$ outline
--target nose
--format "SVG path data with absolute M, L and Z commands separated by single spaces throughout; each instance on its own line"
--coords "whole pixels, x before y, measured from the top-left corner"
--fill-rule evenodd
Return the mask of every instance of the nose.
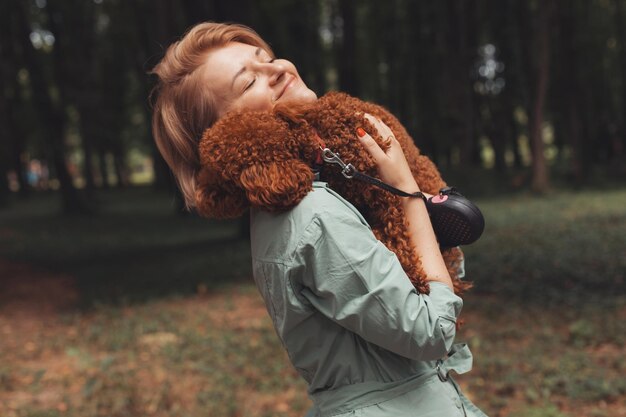
M 279 83 L 284 75 L 287 71 L 286 67 L 280 62 L 273 61 L 275 62 L 259 63 L 258 69 L 268 77 L 270 86 L 273 86 Z
M 270 77 L 270 85 L 275 86 L 273 85 L 279 84 L 283 77 L 286 72 L 284 68 L 278 68 Z

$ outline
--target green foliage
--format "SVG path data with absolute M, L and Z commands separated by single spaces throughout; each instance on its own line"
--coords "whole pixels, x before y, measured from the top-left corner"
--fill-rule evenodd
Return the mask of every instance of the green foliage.
M 536 406 L 527 408 L 522 412 L 517 412 L 510 415 L 510 417 L 566 417 L 566 415 L 560 412 L 557 407 L 551 404 L 545 404 L 547 405 Z
M 4 225 L 0 237 L 0 256 L 76 276 L 86 306 L 104 302 L 126 303 L 174 293 L 183 294 L 205 291 L 215 285 L 248 280 L 250 275 L 249 244 L 245 238 L 238 238 L 239 221 L 217 222 L 190 216 L 171 215 L 172 202 L 168 197 L 141 188 L 103 192 L 102 210 L 94 217 L 59 216 L 55 212 L 53 195 L 39 195 L 12 208 L 0 212 L 0 222 Z M 475 283 L 475 293 L 505 294 L 510 299 L 523 300 L 527 303 L 593 303 L 612 295 L 623 294 L 626 257 L 619 256 L 626 244 L 626 190 L 606 190 L 581 193 L 558 193 L 545 198 L 511 195 L 497 199 L 478 198 L 477 202 L 486 217 L 486 230 L 478 242 L 465 248 L 467 277 Z M 569 323 L 570 342 L 583 346 L 600 337 L 623 337 L 613 322 L 591 323 L 582 319 Z M 511 337 L 522 330 L 511 328 Z
M 250 276 L 249 245 L 246 239 L 239 238 L 239 221 L 215 222 L 193 216 L 176 216 L 172 214 L 173 201 L 166 194 L 156 194 L 149 188 L 134 188 L 102 193 L 102 208 L 96 216 L 74 217 L 55 215 L 54 194 L 36 195 L 34 198 L 0 214 L 0 221 L 8 227 L 7 233 L 0 237 L 0 252 L 4 257 L 25 262 L 39 267 L 68 273 L 77 278 L 86 304 L 101 302 L 129 302 L 143 300 L 149 297 L 174 293 L 189 293 L 218 284 L 246 279 Z
M 142 183 L 153 178 L 145 160 L 154 160 L 148 100 L 155 79 L 145 74 L 159 61 L 167 46 L 200 21 L 240 22 L 255 28 L 281 57 L 293 60 L 306 83 L 320 95 L 337 88 L 388 107 L 404 124 L 423 151 L 449 172 L 490 167 L 489 176 L 507 178 L 515 188 L 530 186 L 532 156 L 528 144 L 533 111 L 542 107 L 539 117 L 545 126 L 542 143 L 554 183 L 580 186 L 601 171 L 602 178 L 624 182 L 624 140 L 626 36 L 625 7 L 623 0 L 579 1 L 572 4 L 515 0 L 495 2 L 480 0 L 469 3 L 361 0 L 357 2 L 341 1 L 187 1 L 178 8 L 162 0 L 62 2 L 20 1 L 0 5 L 0 35 L 4 41 L 0 53 L 6 68 L 0 75 L 0 123 L 5 140 L 0 145 L 0 203 L 10 200 L 6 172 L 23 172 L 31 157 L 44 162 L 67 190 L 72 187 L 71 175 L 61 175 L 64 165 L 53 161 L 71 160 L 73 179 L 96 187 L 109 179 L 124 183 L 129 176 Z M 84 209 L 70 192 L 64 198 L 67 211 Z M 157 162 L 154 180 L 162 187 L 169 173 Z M 537 100 L 540 85 L 550 85 L 543 108 Z M 541 31 L 541 21 L 550 21 L 550 31 Z M 538 53 L 538 45 L 547 45 L 547 56 Z M 23 175 L 16 176 L 24 191 L 27 182 Z M 547 75 L 547 83 L 540 83 L 539 71 Z M 487 45 L 493 53 L 485 55 Z
M 35 410 L 31 411 L 26 411 L 24 415 L 26 417 L 59 417 L 62 415 L 59 411 L 53 410 Z
M 569 327 L 570 339 L 573 344 L 579 346 L 584 346 L 593 340 L 594 332 L 594 326 L 589 320 L 585 319 L 581 319 L 572 323 Z
M 582 299 L 590 301 L 595 297 L 623 293 L 626 257 L 622 256 L 626 241 L 626 190 L 590 191 L 582 193 L 558 193 L 542 198 L 510 195 L 499 199 L 482 199 L 477 202 L 487 220 L 484 234 L 478 242 L 466 248 L 468 278 L 476 283 L 477 291 L 499 294 L 504 293 L 527 302 L 543 302 L 555 300 L 575 303 Z M 573 331 L 578 334 L 585 329 L 580 328 Z

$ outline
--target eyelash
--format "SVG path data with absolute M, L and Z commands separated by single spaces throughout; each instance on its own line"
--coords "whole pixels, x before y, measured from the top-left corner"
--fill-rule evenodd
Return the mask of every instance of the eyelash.
M 256 81 L 256 77 L 245 87 L 244 92 L 251 88 L 255 82 Z M 277 58 L 273 58 L 266 63 L 272 63 L 277 60 Z

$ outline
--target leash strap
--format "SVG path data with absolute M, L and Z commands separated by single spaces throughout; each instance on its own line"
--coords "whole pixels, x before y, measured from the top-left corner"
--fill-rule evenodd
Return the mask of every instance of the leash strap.
M 408 193 L 398 189 L 378 179 L 362 173 L 356 170 L 356 168 L 350 163 L 346 164 L 339 156 L 326 147 L 322 151 L 322 157 L 325 162 L 336 164 L 341 167 L 343 176 L 348 179 L 355 179 L 366 182 L 399 196 L 405 197 L 420 198 L 427 202 L 426 196 L 420 191 L 413 193 Z

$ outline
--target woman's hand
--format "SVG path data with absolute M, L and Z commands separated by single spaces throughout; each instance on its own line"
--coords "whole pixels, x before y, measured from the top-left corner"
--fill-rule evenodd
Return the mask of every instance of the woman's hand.
M 381 180 L 396 188 L 409 193 L 419 191 L 419 188 L 412 174 L 400 145 L 390 128 L 380 120 L 367 113 L 363 116 L 375 127 L 377 131 L 390 145 L 386 152 L 380 147 L 370 135 L 362 128 L 357 129 L 357 135 L 365 148 L 374 160 L 377 166 Z
M 414 248 L 416 255 L 420 258 L 427 281 L 436 281 L 445 284 L 452 290 L 453 286 L 436 239 L 425 204 L 420 198 L 402 198 L 401 203 L 404 211 L 407 230 Z M 390 145 L 387 151 L 383 151 L 370 135 L 361 128 L 357 129 L 357 135 L 365 148 L 370 154 L 376 163 L 382 180 L 395 187 L 409 193 L 420 190 L 412 174 L 400 145 L 390 128 L 382 122 L 369 114 L 363 115 L 376 129 L 379 134 L 388 141 Z

